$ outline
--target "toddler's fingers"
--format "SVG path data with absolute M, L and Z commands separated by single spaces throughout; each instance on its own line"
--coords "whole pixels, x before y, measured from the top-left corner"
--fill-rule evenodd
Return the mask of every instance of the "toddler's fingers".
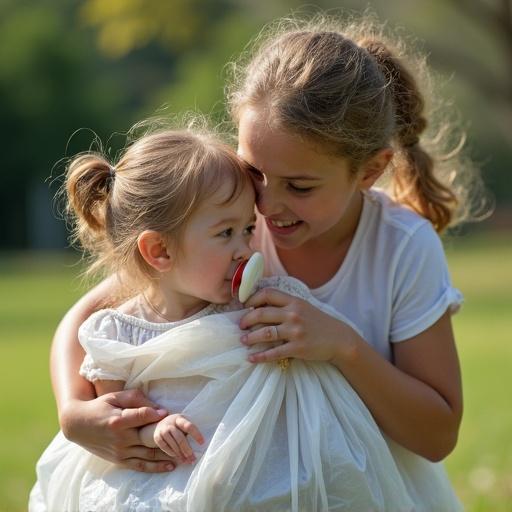
M 154 441 L 160 449 L 164 452 L 171 457 L 175 457 L 181 459 L 181 452 L 179 447 L 173 437 L 168 431 L 155 433 Z
M 180 428 L 176 426 L 171 426 L 170 431 L 172 436 L 178 445 L 181 454 L 188 462 L 192 462 L 195 458 L 193 451 L 189 444 L 185 435 L 180 429 Z
M 197 443 L 202 444 L 204 443 L 204 439 L 198 428 L 191 422 L 186 418 L 182 416 L 176 419 L 176 424 L 180 429 L 181 431 L 191 436 Z

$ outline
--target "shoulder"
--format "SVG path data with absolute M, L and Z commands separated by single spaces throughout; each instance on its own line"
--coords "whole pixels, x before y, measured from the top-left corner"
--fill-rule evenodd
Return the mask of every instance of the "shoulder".
M 431 226 L 429 221 L 415 212 L 404 206 L 396 202 L 383 191 L 379 189 L 371 189 L 365 193 L 365 204 L 371 212 L 372 217 L 378 217 L 378 221 L 381 228 L 403 234 L 405 238 L 413 236 L 422 226 Z
M 113 309 L 104 309 L 96 312 L 89 317 L 81 326 L 79 330 L 79 337 L 80 341 L 85 338 L 92 338 L 118 341 L 131 344 L 138 345 L 159 334 L 164 331 L 169 329 L 168 324 L 155 324 L 138 317 Z
M 375 244 L 374 251 L 385 255 L 388 265 L 394 259 L 400 259 L 404 253 L 421 253 L 426 250 L 443 254 L 442 244 L 440 238 L 429 221 L 408 208 L 394 201 L 382 191 L 373 189 L 365 193 L 366 224 L 365 231 L 368 235 L 371 231 L 373 236 L 364 236 L 367 244 Z
M 103 309 L 95 312 L 79 327 L 79 337 L 96 337 L 110 339 L 118 339 L 119 327 L 119 315 L 117 311 L 112 309 Z

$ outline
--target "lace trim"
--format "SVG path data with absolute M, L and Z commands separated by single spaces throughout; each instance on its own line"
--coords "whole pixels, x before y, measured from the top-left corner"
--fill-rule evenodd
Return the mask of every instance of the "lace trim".
M 284 292 L 296 297 L 310 301 L 313 297 L 308 287 L 303 283 L 297 279 L 289 276 L 274 276 L 261 279 L 256 286 L 256 291 L 265 288 L 273 288 Z

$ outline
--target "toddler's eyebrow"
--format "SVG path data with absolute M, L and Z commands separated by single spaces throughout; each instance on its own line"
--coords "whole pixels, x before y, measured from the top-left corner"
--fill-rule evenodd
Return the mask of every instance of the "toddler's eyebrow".
M 222 219 L 211 226 L 210 227 L 212 230 L 224 225 L 237 224 L 235 223 L 240 222 L 240 218 L 232 217 L 234 218 L 226 218 Z M 256 215 L 254 214 L 249 222 L 251 223 L 255 223 L 256 221 Z

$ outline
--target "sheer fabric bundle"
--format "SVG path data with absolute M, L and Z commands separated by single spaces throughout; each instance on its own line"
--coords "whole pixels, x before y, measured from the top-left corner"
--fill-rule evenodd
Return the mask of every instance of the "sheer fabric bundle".
M 201 446 L 190 440 L 197 457 L 195 465 L 182 464 L 175 471 L 164 474 L 146 474 L 120 468 L 95 456 L 67 440 L 60 432 L 44 453 L 37 466 L 38 481 L 32 492 L 29 510 L 146 511 L 308 511 L 451 511 L 460 509 L 441 464 L 433 464 L 384 438 L 365 406 L 339 371 L 327 363 L 292 360 L 284 371 L 277 363 L 252 364 L 247 361 L 247 348 L 241 345 L 238 323 L 245 311 L 233 311 L 207 316 L 177 327 L 139 346 L 134 346 L 96 336 L 94 317 L 83 326 L 80 336 L 82 344 L 97 366 L 127 381 L 127 388 L 141 387 L 155 402 L 173 412 L 181 412 L 197 425 L 207 441 Z M 273 286 L 307 299 L 334 316 L 344 319 L 330 308 L 315 301 L 301 283 L 291 278 L 267 278 L 259 286 Z

